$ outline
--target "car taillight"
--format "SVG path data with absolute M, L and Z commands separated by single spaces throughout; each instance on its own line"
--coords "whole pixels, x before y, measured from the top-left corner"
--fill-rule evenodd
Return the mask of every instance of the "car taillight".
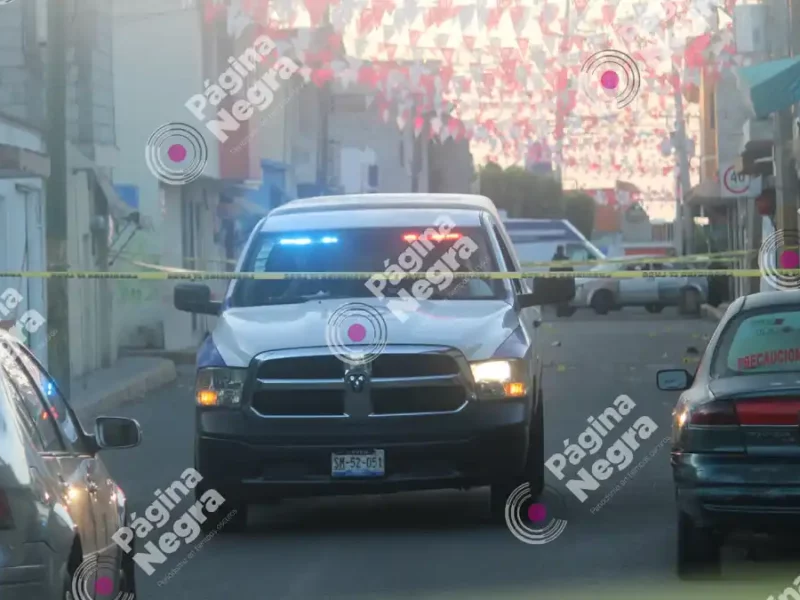
M 0 489 L 0 530 L 5 529 L 11 529 L 13 526 L 13 522 L 9 498 L 4 490 Z
M 688 415 L 688 424 L 693 425 L 711 426 L 720 425 L 739 425 L 739 422 L 734 404 L 732 402 L 723 400 L 716 400 L 693 408 Z
M 736 403 L 736 411 L 741 425 L 793 426 L 797 426 L 800 422 L 798 415 L 800 415 L 800 398 L 794 397 L 765 397 L 740 400 Z

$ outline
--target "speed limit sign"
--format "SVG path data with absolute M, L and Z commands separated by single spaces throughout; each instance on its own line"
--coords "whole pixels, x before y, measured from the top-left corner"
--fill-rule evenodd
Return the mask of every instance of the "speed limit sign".
M 757 183 L 748 175 L 738 172 L 733 164 L 723 165 L 720 171 L 721 195 L 724 197 L 746 197 L 757 196 L 761 191 L 756 189 Z

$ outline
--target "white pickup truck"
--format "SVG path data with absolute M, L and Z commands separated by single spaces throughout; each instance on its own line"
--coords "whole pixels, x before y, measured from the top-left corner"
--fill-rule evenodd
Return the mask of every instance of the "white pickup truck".
M 508 494 L 528 483 L 535 499 L 544 487 L 542 360 L 540 343 L 541 305 L 569 302 L 574 294 L 574 279 L 453 279 L 453 272 L 522 272 L 499 213 L 488 198 L 467 195 L 373 194 L 296 200 L 273 211 L 253 230 L 235 272 L 274 275 L 271 279 L 244 278 L 232 281 L 223 302 L 212 301 L 209 287 L 199 284 L 176 285 L 174 300 L 179 311 L 219 316 L 216 326 L 197 353 L 195 467 L 204 477 L 198 488 L 218 490 L 237 511 L 223 531 L 245 526 L 248 505 L 299 496 L 384 493 L 405 490 L 491 486 L 491 511 L 502 520 Z M 333 273 L 391 273 L 396 279 L 341 278 Z M 332 273 L 326 278 L 291 278 L 291 273 Z M 405 276 L 411 272 L 426 274 L 425 280 Z M 218 525 L 209 519 L 202 525 L 212 531 Z

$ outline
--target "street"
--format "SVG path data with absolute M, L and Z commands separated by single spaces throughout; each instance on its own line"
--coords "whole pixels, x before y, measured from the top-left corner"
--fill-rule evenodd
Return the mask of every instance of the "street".
M 624 475 L 616 471 L 581 503 L 548 471 L 548 484 L 567 500 L 568 524 L 563 534 L 547 545 L 527 545 L 514 538 L 505 526 L 488 523 L 488 490 L 417 493 L 381 497 L 337 498 L 290 501 L 275 507 L 259 507 L 251 512 L 249 531 L 244 534 L 217 534 L 187 560 L 190 548 L 203 538 L 181 548 L 150 576 L 138 570 L 138 597 L 154 600 L 249 598 L 300 600 L 314 598 L 512 598 L 745 598 L 760 600 L 782 593 L 800 573 L 798 553 L 769 542 L 748 558 L 743 548 L 727 548 L 720 583 L 683 584 L 674 576 L 675 516 L 668 447 L 664 446 L 600 509 L 590 512 Z M 655 373 L 660 368 L 685 366 L 693 371 L 695 358 L 685 352 L 690 345 L 702 351 L 715 325 L 711 321 L 679 317 L 672 308 L 653 316 L 640 309 L 627 309 L 602 317 L 583 311 L 566 320 L 548 316 L 541 329 L 545 368 L 546 456 L 564 451 L 565 440 L 576 444 L 590 417 L 600 415 L 621 394 L 626 394 L 637 404 L 596 456 L 582 462 L 587 469 L 638 417 L 649 416 L 659 427 L 634 455 L 633 467 L 670 434 L 670 413 L 677 395 L 656 390 Z M 193 372 L 182 366 L 177 382 L 113 413 L 139 419 L 145 439 L 139 448 L 103 455 L 136 512 L 153 502 L 155 490 L 163 490 L 193 463 Z M 185 510 L 177 506 L 167 528 Z

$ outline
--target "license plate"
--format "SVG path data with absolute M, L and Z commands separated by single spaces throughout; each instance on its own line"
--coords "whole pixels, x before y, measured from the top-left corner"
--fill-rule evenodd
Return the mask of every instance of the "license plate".
M 333 453 L 331 457 L 331 472 L 333 477 L 380 477 L 385 475 L 385 469 L 384 450 L 378 449 L 376 450 L 356 450 L 344 453 Z

